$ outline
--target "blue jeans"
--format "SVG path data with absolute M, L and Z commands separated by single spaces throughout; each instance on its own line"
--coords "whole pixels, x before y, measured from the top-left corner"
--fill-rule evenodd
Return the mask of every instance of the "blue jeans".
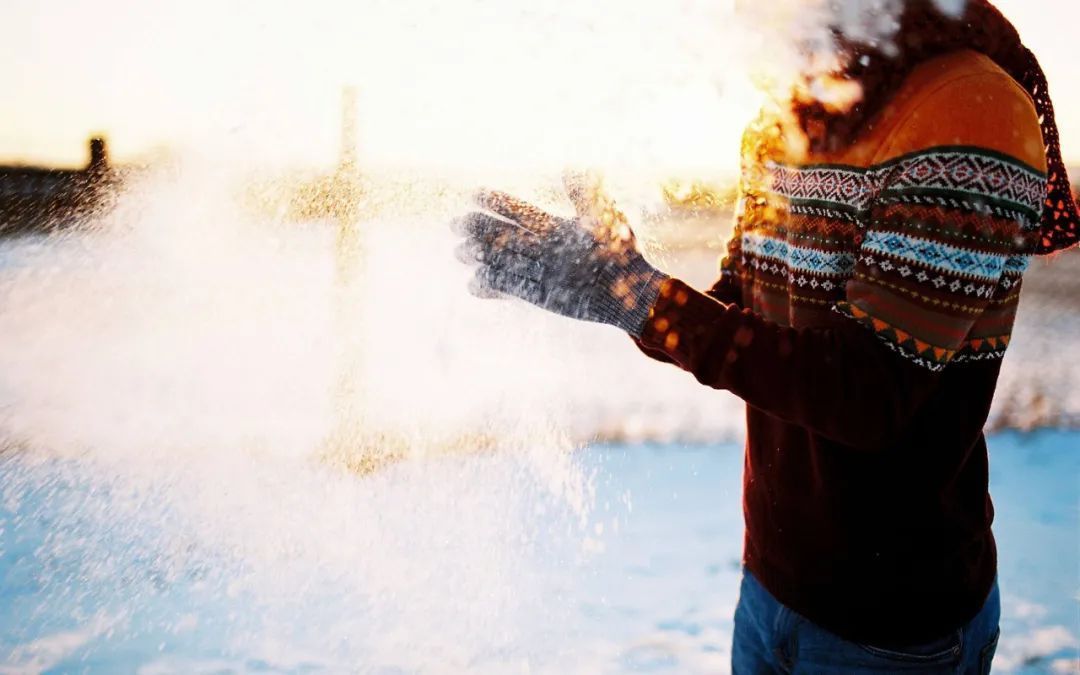
M 989 673 L 999 634 L 1000 598 L 996 582 L 984 607 L 973 620 L 950 636 L 928 644 L 897 651 L 849 642 L 817 626 L 780 603 L 748 572 L 744 572 L 739 601 L 736 611 L 732 657 L 732 675 L 795 674 L 809 673 L 826 675 L 837 674 L 907 673 L 965 675 L 982 675 Z

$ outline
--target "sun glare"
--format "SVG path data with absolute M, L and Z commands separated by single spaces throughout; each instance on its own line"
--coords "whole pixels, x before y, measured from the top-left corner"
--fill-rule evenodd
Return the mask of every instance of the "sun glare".
M 577 163 L 637 169 L 718 167 L 735 170 L 739 129 L 754 110 L 754 101 L 722 36 L 731 3 L 688 2 L 678 12 L 654 3 L 597 2 L 585 7 L 576 3 L 486 2 L 314 2 L 303 5 L 192 2 L 151 8 L 133 0 L 110 0 L 102 6 L 71 5 L 61 15 L 37 2 L 19 1 L 5 10 L 14 16 L 0 32 L 22 67 L 0 74 L 0 82 L 18 103 L 0 134 L 0 150 L 9 158 L 79 164 L 88 132 L 105 132 L 118 160 L 135 160 L 169 149 L 236 147 L 256 162 L 326 164 L 338 154 L 338 102 L 343 85 L 355 85 L 360 93 L 360 141 L 366 162 L 413 166 L 533 168 L 555 168 Z

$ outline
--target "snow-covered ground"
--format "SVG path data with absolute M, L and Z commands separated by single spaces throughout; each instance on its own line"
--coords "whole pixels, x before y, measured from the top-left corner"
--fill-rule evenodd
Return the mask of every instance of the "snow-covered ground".
M 514 454 L 419 462 L 370 478 L 333 476 L 317 468 L 288 465 L 234 477 L 235 495 L 221 495 L 216 484 L 195 508 L 191 485 L 136 485 L 102 477 L 89 461 L 35 462 L 15 453 L 0 460 L 0 608 L 0 672 L 182 673 L 243 672 L 726 673 L 733 611 L 737 596 L 741 534 L 739 491 L 741 457 L 736 445 L 594 446 L 566 459 L 563 476 L 585 477 L 584 503 L 555 490 L 549 462 Z M 1003 635 L 995 672 L 1075 673 L 1080 638 L 1076 600 L 1080 525 L 1076 505 L 1080 434 L 1060 432 L 997 435 L 991 442 L 1004 608 Z

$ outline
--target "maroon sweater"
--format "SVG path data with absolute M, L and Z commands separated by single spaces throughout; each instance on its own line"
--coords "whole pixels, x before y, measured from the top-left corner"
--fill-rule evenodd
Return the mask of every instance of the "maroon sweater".
M 989 60 L 965 51 L 921 66 L 859 143 L 843 155 L 796 163 L 759 152 L 744 170 L 742 207 L 719 283 L 706 295 L 675 279 L 664 283 L 639 345 L 651 356 L 676 363 L 704 384 L 732 392 L 747 402 L 747 436 L 744 477 L 745 565 L 782 603 L 847 640 L 898 647 L 940 638 L 968 622 L 982 606 L 997 574 L 984 426 L 1013 323 L 1027 246 L 1037 230 L 1046 183 L 1038 122 L 1030 97 Z

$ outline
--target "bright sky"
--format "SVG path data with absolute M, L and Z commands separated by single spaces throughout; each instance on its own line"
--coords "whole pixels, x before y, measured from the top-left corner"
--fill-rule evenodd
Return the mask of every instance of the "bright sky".
M 201 0 L 162 3 L 139 0 L 6 0 L 0 16 L 0 87 L 7 95 L 0 129 L 0 158 L 52 163 L 82 164 L 89 133 L 105 132 L 118 159 L 137 158 L 161 148 L 199 146 L 209 152 L 232 153 L 254 162 L 327 164 L 338 152 L 341 85 L 354 83 L 360 91 L 361 159 L 370 162 L 442 166 L 553 166 L 571 163 L 726 170 L 733 168 L 741 126 L 757 105 L 743 78 L 728 0 L 405 0 L 313 0 L 309 2 Z M 1080 6 L 1058 0 L 999 0 L 1048 70 L 1068 159 L 1080 164 L 1080 95 L 1070 34 L 1059 27 L 1080 25 Z

